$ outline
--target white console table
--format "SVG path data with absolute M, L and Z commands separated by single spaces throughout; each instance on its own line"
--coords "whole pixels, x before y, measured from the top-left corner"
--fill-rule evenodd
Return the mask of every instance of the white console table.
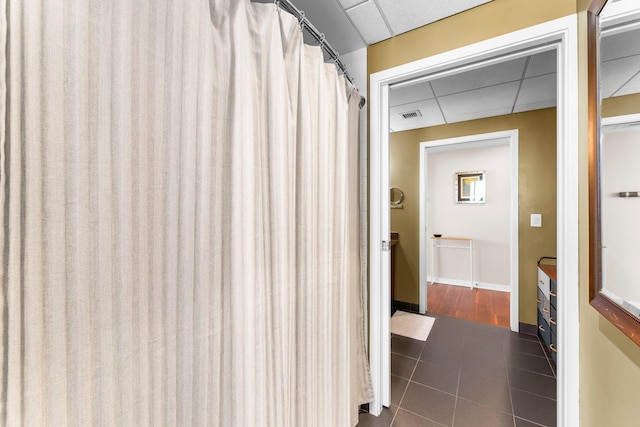
M 473 240 L 472 238 L 444 236 L 438 237 L 432 236 L 431 239 L 432 246 L 431 255 L 432 273 L 431 275 L 432 283 L 435 283 L 436 279 L 435 249 L 438 248 L 464 249 L 469 251 L 469 277 L 470 287 L 472 290 L 474 285 L 473 278 Z M 442 244 L 442 241 L 458 241 L 467 242 L 466 246 Z

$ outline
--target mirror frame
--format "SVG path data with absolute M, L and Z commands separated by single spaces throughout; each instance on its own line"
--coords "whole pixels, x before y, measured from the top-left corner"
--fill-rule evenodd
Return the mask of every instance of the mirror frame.
M 457 204 L 486 204 L 486 171 L 481 170 L 479 171 L 474 171 L 454 172 L 454 202 Z M 485 185 L 481 200 L 478 200 L 469 198 L 468 200 L 463 197 L 462 190 L 463 187 L 462 182 L 464 178 L 477 178 L 476 181 L 482 181 Z
M 588 78 L 588 117 L 589 159 L 588 163 L 589 177 L 589 303 L 604 317 L 612 323 L 634 342 L 640 346 L 640 320 L 632 315 L 602 293 L 602 254 L 601 223 L 600 146 L 601 128 L 599 78 L 599 34 L 599 16 L 608 0 L 592 0 L 587 12 Z
M 403 205 L 402 203 L 405 197 L 404 193 L 400 188 L 393 186 L 394 187 L 390 187 L 390 208 L 393 209 L 403 209 Z M 393 201 L 393 196 L 394 190 L 397 190 L 400 194 L 398 199 L 394 200 Z

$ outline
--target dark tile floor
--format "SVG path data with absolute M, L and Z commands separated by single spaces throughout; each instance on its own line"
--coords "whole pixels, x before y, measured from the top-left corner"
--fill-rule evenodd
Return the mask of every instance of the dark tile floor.
M 360 414 L 358 427 L 378 426 L 413 427 L 429 426 L 486 427 L 556 426 L 556 378 L 537 338 L 512 332 L 507 329 L 443 316 L 436 316 L 436 320 L 426 343 L 399 336 L 392 336 L 391 376 L 391 407 L 384 410 L 379 418 L 366 413 Z

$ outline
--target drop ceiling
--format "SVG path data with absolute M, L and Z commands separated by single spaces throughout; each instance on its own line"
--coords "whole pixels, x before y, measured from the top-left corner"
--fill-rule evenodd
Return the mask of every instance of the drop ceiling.
M 394 132 L 534 110 L 556 106 L 556 52 L 552 50 L 439 79 L 391 88 L 390 95 L 390 127 Z M 607 98 L 640 93 L 640 27 L 634 30 L 623 32 L 612 32 L 603 37 L 601 48 L 601 96 Z
M 420 83 L 391 88 L 390 97 L 390 126 L 393 132 L 458 122 L 556 106 L 556 52 L 552 50 L 470 71 Z M 405 119 L 404 115 L 410 111 L 418 111 L 417 117 Z
M 601 43 L 601 94 L 603 98 L 607 98 L 632 94 L 640 92 L 640 27 L 630 31 L 620 32 L 612 32 L 604 36 Z
M 393 131 L 399 131 L 458 122 L 551 107 L 556 106 L 556 58 L 553 50 L 438 79 L 392 88 L 390 95 L 390 126 Z M 378 0 L 291 0 L 297 8 L 304 11 L 306 16 L 320 32 L 325 33 L 327 40 L 338 53 L 345 54 L 413 29 L 484 4 L 492 0 Z M 605 37 L 602 43 L 602 96 L 606 98 L 640 92 L 640 29 L 626 32 L 613 32 Z M 273 0 L 253 0 L 267 4 Z
M 317 29 L 326 35 L 326 39 L 336 51 L 343 55 L 392 37 L 483 4 L 488 3 L 493 0 L 335 0 L 290 0 L 298 9 L 305 12 L 305 15 Z M 274 0 L 252 0 L 263 3 L 274 3 Z

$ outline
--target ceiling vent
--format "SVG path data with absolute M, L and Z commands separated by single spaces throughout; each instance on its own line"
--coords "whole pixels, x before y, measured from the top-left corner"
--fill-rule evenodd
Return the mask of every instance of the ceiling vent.
M 403 118 L 404 119 L 409 119 L 421 117 L 423 116 L 419 110 L 413 110 L 415 111 L 411 111 L 400 113 L 400 114 Z

